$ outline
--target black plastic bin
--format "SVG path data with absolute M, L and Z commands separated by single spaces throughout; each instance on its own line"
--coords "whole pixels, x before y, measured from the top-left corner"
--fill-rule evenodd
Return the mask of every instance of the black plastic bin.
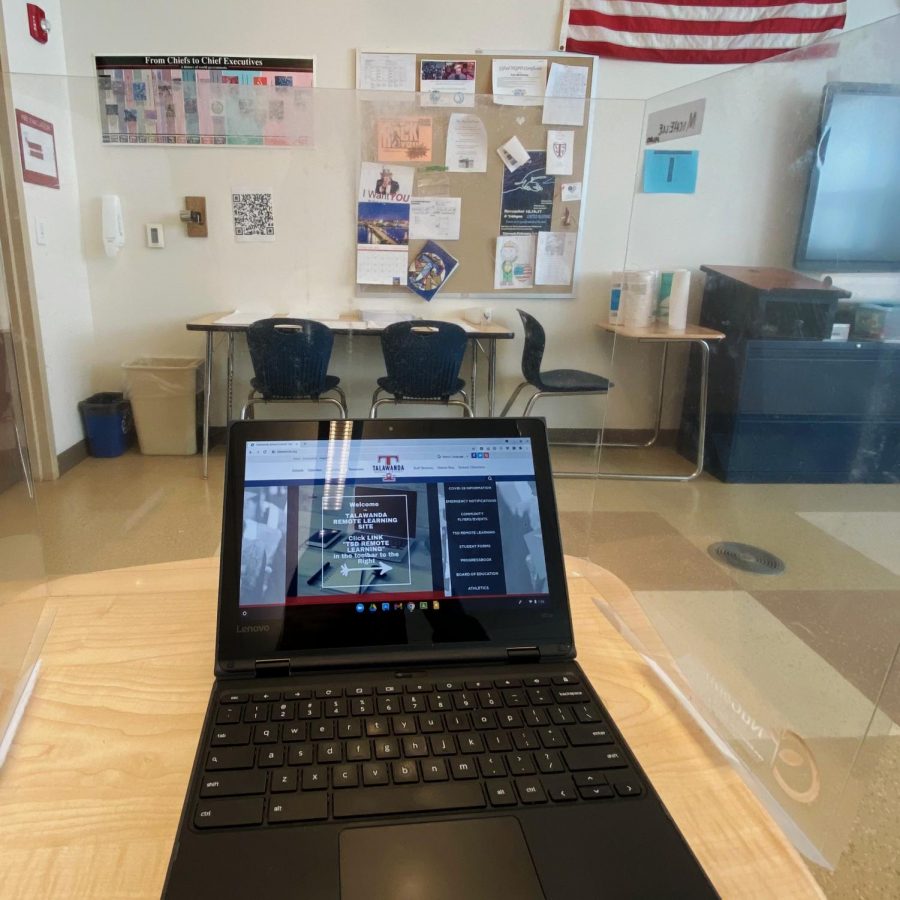
M 118 457 L 132 444 L 134 434 L 132 413 L 130 403 L 121 392 L 104 392 L 95 394 L 80 402 L 78 406 L 90 454 L 95 457 Z

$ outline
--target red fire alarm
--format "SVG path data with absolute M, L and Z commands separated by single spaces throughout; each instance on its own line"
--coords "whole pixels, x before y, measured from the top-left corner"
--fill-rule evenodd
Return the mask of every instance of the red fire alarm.
M 32 3 L 27 3 L 27 10 L 30 36 L 35 40 L 41 43 L 47 43 L 49 35 L 50 25 L 46 17 L 44 10 L 37 5 Z

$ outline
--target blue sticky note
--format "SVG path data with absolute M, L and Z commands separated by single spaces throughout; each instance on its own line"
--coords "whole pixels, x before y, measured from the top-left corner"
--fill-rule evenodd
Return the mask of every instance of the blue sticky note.
M 695 192 L 698 168 L 699 151 L 679 151 L 650 149 L 645 151 L 643 181 L 643 193 L 681 193 L 690 194 Z

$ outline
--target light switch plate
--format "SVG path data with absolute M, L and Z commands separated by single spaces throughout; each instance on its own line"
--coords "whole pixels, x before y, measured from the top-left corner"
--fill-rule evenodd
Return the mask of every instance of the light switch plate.
M 36 219 L 34 223 L 36 245 L 37 244 L 42 246 L 47 244 L 47 238 L 45 221 L 42 219 Z
M 164 248 L 165 244 L 164 235 L 164 230 L 162 224 L 154 223 L 149 223 L 145 225 L 146 237 L 146 243 L 149 248 L 160 249 Z

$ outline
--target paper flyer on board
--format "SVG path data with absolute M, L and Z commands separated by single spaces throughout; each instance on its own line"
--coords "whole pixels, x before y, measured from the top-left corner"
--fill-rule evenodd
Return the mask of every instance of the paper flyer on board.
M 535 268 L 535 285 L 570 285 L 572 278 L 577 235 L 573 232 L 540 232 L 537 236 L 537 244 Z
M 422 106 L 442 106 L 475 107 L 475 84 L 476 62 L 473 58 L 461 60 L 422 60 L 420 64 L 420 89 Z
M 460 236 L 461 198 L 441 197 L 412 197 L 410 204 L 410 239 L 458 240 Z
M 407 285 L 410 290 L 418 294 L 427 301 L 431 300 L 443 287 L 458 266 L 458 260 L 433 241 L 428 241 L 416 255 L 409 265 L 407 277 Z
M 561 184 L 560 194 L 562 202 L 572 202 L 581 200 L 582 190 L 582 182 L 571 182 Z
M 494 59 L 492 63 L 492 88 L 494 103 L 503 105 L 538 106 L 543 102 L 547 78 L 547 61 L 543 59 Z
M 514 172 L 504 171 L 502 190 L 500 229 L 502 234 L 533 233 L 550 230 L 555 186 L 555 176 L 546 174 L 546 151 L 542 150 L 528 150 L 530 160 Z
M 408 253 L 409 227 L 409 213 L 410 207 L 408 203 L 378 201 L 358 202 L 357 242 L 357 284 L 378 284 L 401 285 L 405 282 Z
M 432 158 L 433 130 L 431 117 L 395 117 L 378 119 L 376 124 L 377 140 L 377 161 L 382 162 L 404 162 L 409 161 L 430 162 Z
M 362 162 L 360 170 L 360 178 L 358 200 L 364 202 L 400 203 L 408 206 L 412 192 L 415 169 L 411 167 L 369 162 Z
M 448 125 L 445 164 L 449 172 L 460 172 L 483 173 L 487 171 L 487 136 L 484 123 L 476 114 L 452 113 Z
M 547 131 L 547 138 L 546 173 L 554 175 L 573 175 L 574 148 L 575 131 L 567 130 L 551 130 Z
M 559 125 L 584 126 L 584 110 L 588 79 L 588 68 L 581 66 L 569 66 L 552 62 L 546 88 L 542 118 L 543 125 Z
M 502 289 L 530 288 L 534 286 L 535 234 L 515 234 L 513 235 L 502 235 L 496 238 L 494 289 Z
M 396 91 L 416 92 L 416 54 L 369 53 L 361 52 L 358 57 L 357 90 Z

